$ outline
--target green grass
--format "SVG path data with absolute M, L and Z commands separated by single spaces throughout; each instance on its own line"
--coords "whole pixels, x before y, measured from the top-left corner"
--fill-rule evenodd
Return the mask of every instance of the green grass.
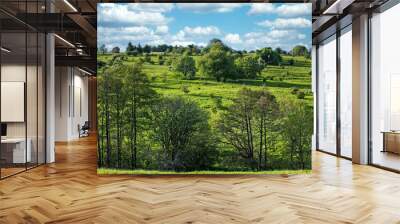
M 311 107 L 313 106 L 313 98 L 311 88 L 311 60 L 303 57 L 294 57 L 283 55 L 283 66 L 278 66 L 268 65 L 256 79 L 251 79 L 229 80 L 225 82 L 217 82 L 215 79 L 203 77 L 197 70 L 195 79 L 191 80 L 183 79 L 180 74 L 170 70 L 169 65 L 159 65 L 158 56 L 155 54 L 151 56 L 152 63 L 143 63 L 143 70 L 149 78 L 151 87 L 162 96 L 180 96 L 187 98 L 196 103 L 203 109 L 209 113 L 209 122 L 212 129 L 217 131 L 217 124 L 223 113 L 233 102 L 238 95 L 239 91 L 245 87 L 254 90 L 262 90 L 266 89 L 276 96 L 278 101 L 288 98 L 297 99 L 297 95 L 291 94 L 294 88 L 305 92 L 305 99 L 299 99 Z M 276 170 L 272 171 L 248 172 L 199 171 L 195 172 L 181 173 L 165 171 L 141 170 L 107 170 L 99 169 L 98 174 L 130 174 L 134 175 L 147 174 L 252 174 L 297 174 L 308 173 L 311 171 Z M 219 143 L 217 147 L 228 155 L 232 152 L 233 148 L 223 143 Z M 132 64 L 144 56 L 126 56 L 125 64 Z M 109 62 L 112 58 L 112 54 L 106 55 L 98 55 L 98 60 L 104 62 Z M 279 161 L 278 157 L 285 154 L 284 152 L 276 151 L 271 151 L 271 156 L 276 156 L 276 160 Z M 225 168 L 226 164 L 215 164 L 215 168 Z M 162 56 L 166 62 L 172 55 L 169 54 Z M 287 65 L 290 59 L 294 60 L 293 65 Z M 194 56 L 194 60 L 198 61 L 200 56 Z
M 113 169 L 100 168 L 96 170 L 98 175 L 122 175 L 120 174 L 128 175 L 257 175 L 274 174 L 278 175 L 279 174 L 293 175 L 298 174 L 311 174 L 312 170 L 283 170 L 261 171 L 203 171 L 183 172 L 169 171 L 147 170 L 133 170 Z
M 143 69 L 150 79 L 152 87 L 161 95 L 166 96 L 181 96 L 189 98 L 197 103 L 202 108 L 208 111 L 212 122 L 218 119 L 222 110 L 231 104 L 233 99 L 236 97 L 238 92 L 244 87 L 250 88 L 254 90 L 266 89 L 276 96 L 278 100 L 289 97 L 296 98 L 291 92 L 294 87 L 306 93 L 304 101 L 310 106 L 314 105 L 311 90 L 311 60 L 300 57 L 283 56 L 284 65 L 289 59 L 294 58 L 294 64 L 291 66 L 286 65 L 282 66 L 276 66 L 268 65 L 257 79 L 248 80 L 244 79 L 221 82 L 208 78 L 200 77 L 198 71 L 194 80 L 184 80 L 180 75 L 173 71 L 171 71 L 167 65 L 159 65 L 157 56 L 153 55 L 152 57 L 153 64 L 148 63 L 144 63 Z M 131 64 L 141 56 L 127 56 L 126 64 Z M 112 55 L 99 55 L 98 60 L 106 62 L 111 59 Z M 190 91 L 186 93 L 182 90 L 183 86 Z M 168 55 L 163 57 L 165 61 L 172 56 Z M 197 62 L 200 56 L 193 56 Z

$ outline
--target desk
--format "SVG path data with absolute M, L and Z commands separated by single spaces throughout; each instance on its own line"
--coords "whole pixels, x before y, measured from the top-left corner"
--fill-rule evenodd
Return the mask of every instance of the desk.
M 390 152 L 398 154 L 400 154 L 400 132 L 398 131 L 389 131 L 385 132 L 381 132 L 383 133 L 383 151 L 381 152 Z
M 25 152 L 25 138 L 7 138 L 5 139 L 1 139 L 2 155 L 2 159 L 3 159 L 8 163 L 18 164 L 22 163 L 31 162 L 31 146 L 32 144 L 31 139 L 28 138 L 26 142 L 28 143 L 26 149 L 27 149 Z

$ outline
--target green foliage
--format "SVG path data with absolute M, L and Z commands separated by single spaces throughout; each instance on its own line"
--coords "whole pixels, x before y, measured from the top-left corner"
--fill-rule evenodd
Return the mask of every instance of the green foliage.
M 290 160 L 290 167 L 293 169 L 311 169 L 311 137 L 313 130 L 313 113 L 311 108 L 301 101 L 296 101 L 292 99 L 286 99 L 281 102 L 280 108 L 282 112 L 281 127 L 287 147 L 286 146 Z
M 152 63 L 152 61 L 151 57 L 149 53 L 146 53 L 144 59 L 144 61 L 148 63 Z
M 103 45 L 105 44 L 101 45 L 98 51 L 100 54 L 106 54 L 108 51 L 105 45 Z
M 128 54 L 134 51 L 135 49 L 135 47 L 131 44 L 133 43 L 129 42 L 127 47 L 126 50 L 126 51 Z
M 295 46 L 292 50 L 292 55 L 295 56 L 305 56 L 305 57 L 309 55 L 310 53 L 305 46 L 301 45 L 299 45 Z
M 184 93 L 187 94 L 190 92 L 189 87 L 188 85 L 182 85 L 182 87 L 181 88 Z
M 313 170 L 279 170 L 259 171 L 253 172 L 255 171 L 220 171 L 200 170 L 184 172 L 169 171 L 151 170 L 135 170 L 113 169 L 100 168 L 96 170 L 98 175 L 179 175 L 235 175 L 253 175 L 266 174 L 270 175 L 271 174 L 275 175 L 278 174 L 282 175 L 283 174 L 290 175 L 307 174 L 311 174 Z
M 293 66 L 294 64 L 294 59 L 292 58 L 291 57 L 288 61 L 288 65 Z
M 115 53 L 120 53 L 120 48 L 119 47 L 115 47 L 111 49 L 113 50 L 110 52 Z
M 298 99 L 304 99 L 305 97 L 305 93 L 302 91 L 298 91 L 296 94 Z
M 158 56 L 158 61 L 159 65 L 164 65 L 165 61 L 163 56 L 160 54 Z
M 234 79 L 235 77 L 234 57 L 225 49 L 223 45 L 218 43 L 212 44 L 208 52 L 203 55 L 199 61 L 199 68 L 201 73 L 207 77 L 215 78 L 218 81 L 224 81 L 228 79 Z
M 163 169 L 167 172 L 198 170 L 210 170 L 206 172 L 226 172 L 235 171 L 250 172 L 255 169 L 259 173 L 272 170 L 299 169 L 302 165 L 298 148 L 291 149 L 291 142 L 296 136 L 284 126 L 291 107 L 286 108 L 285 102 L 289 100 L 306 105 L 311 112 L 313 102 L 311 89 L 310 60 L 302 56 L 286 55 L 282 49 L 281 65 L 266 64 L 260 59 L 264 68 L 255 76 L 237 72 L 245 64 L 253 65 L 254 59 L 261 56 L 256 52 L 236 51 L 228 48 L 220 41 L 215 40 L 206 51 L 196 46 L 178 47 L 166 45 L 150 46 L 151 53 L 142 54 L 144 47 L 132 45 L 135 49 L 132 54 L 98 54 L 98 81 L 99 167 L 134 170 L 131 172 L 151 171 Z M 157 119 L 160 111 L 188 116 L 183 109 L 178 113 L 170 106 L 168 110 L 166 105 L 180 105 L 192 104 L 206 116 L 195 127 L 209 125 L 203 136 L 198 136 L 199 128 L 190 138 L 190 144 L 172 160 L 169 153 L 164 152 L 161 142 L 156 139 Z M 191 79 L 182 79 L 176 75 L 175 62 L 184 56 L 184 51 L 195 63 L 197 74 Z M 253 145 L 253 159 L 248 159 L 242 155 L 250 145 L 244 141 L 246 147 L 239 149 L 232 146 L 227 136 L 235 134 L 244 139 L 251 133 Z M 224 56 L 224 60 L 215 60 L 203 67 L 206 57 L 213 54 Z M 250 119 L 251 132 L 245 129 L 240 132 L 243 123 L 247 113 Z M 221 82 L 217 81 L 215 74 L 205 73 L 210 67 L 216 70 Z M 227 133 L 221 132 L 221 125 L 225 125 L 227 130 L 234 130 L 237 132 Z M 178 98 L 186 103 L 165 103 L 168 99 L 174 101 Z M 183 124 L 182 120 L 172 116 L 174 123 Z M 304 99 L 298 99 L 297 92 L 304 92 Z M 310 158 L 310 151 L 303 151 L 303 157 Z M 276 108 L 264 114 L 262 108 Z M 217 64 L 225 60 L 231 65 L 225 68 L 223 63 Z M 175 130 L 165 128 L 163 133 Z M 293 58 L 293 66 L 287 63 Z M 232 117 L 233 124 L 225 115 Z M 192 106 L 183 106 L 179 108 L 192 108 Z M 239 58 L 249 58 L 240 62 Z M 205 162 L 201 158 L 211 158 Z M 305 159 L 305 167 L 310 166 Z M 127 67 L 131 67 L 132 71 L 128 72 Z M 254 74 L 250 68 L 248 74 Z M 166 115 L 159 118 L 167 119 Z M 248 91 L 243 90 L 244 85 Z M 211 136 L 212 140 L 206 140 Z M 198 111 L 193 109 L 187 111 Z
M 262 71 L 263 67 L 259 61 L 257 56 L 249 55 L 245 55 L 247 56 L 239 57 L 235 60 L 235 64 L 237 69 L 237 78 L 244 78 L 253 79 L 260 75 L 261 71 Z
M 297 95 L 298 91 L 299 93 L 299 88 L 294 87 L 296 88 L 292 88 L 291 94 L 296 95 Z
M 269 47 L 268 47 L 257 51 L 257 53 L 264 63 L 268 65 L 280 65 L 282 61 L 282 58 L 280 54 L 273 50 Z
M 117 166 L 122 167 L 121 153 L 124 143 L 122 140 L 126 137 L 129 143 L 131 162 L 130 167 L 135 168 L 137 163 L 136 154 L 137 156 L 138 137 L 148 122 L 149 116 L 149 107 L 157 98 L 155 91 L 149 87 L 149 81 L 143 72 L 141 64 L 135 63 L 129 66 L 121 63 L 116 63 L 114 58 L 114 63 L 106 70 L 102 76 L 99 76 L 98 83 L 99 94 L 98 101 L 99 104 L 98 111 L 100 117 L 99 124 L 99 135 L 101 140 L 99 144 L 101 158 L 105 150 L 106 158 L 104 166 L 109 167 Z M 115 160 L 116 164 L 112 164 L 111 157 L 111 149 L 114 145 L 116 148 L 117 154 Z M 111 132 L 116 133 L 116 142 L 111 141 Z
M 173 67 L 175 71 L 181 74 L 182 74 L 185 79 L 193 79 L 195 76 L 196 71 L 195 62 L 193 58 L 187 54 L 185 54 L 176 59 L 174 64 Z
M 160 143 L 162 156 L 159 160 L 159 169 L 172 169 L 178 171 L 184 171 L 199 170 L 209 168 L 213 163 L 217 155 L 216 142 L 211 132 L 211 129 L 208 123 L 208 114 L 193 102 L 177 97 L 172 98 L 166 98 L 156 105 L 154 112 L 154 140 Z
M 255 91 L 245 88 L 239 92 L 232 105 L 228 109 L 219 123 L 219 129 L 229 145 L 236 149 L 238 153 L 252 169 L 260 169 L 267 166 L 267 151 L 268 147 L 266 139 L 268 134 L 272 129 L 272 121 L 276 116 L 278 109 L 278 105 L 274 96 L 267 91 L 263 90 Z

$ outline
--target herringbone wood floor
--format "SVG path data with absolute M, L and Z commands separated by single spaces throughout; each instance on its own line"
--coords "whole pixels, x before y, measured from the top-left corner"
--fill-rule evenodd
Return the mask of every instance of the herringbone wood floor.
M 313 154 L 313 174 L 293 176 L 241 176 L 219 177 L 202 176 L 180 177 L 146 177 L 124 176 L 101 177 L 96 175 L 96 150 L 94 137 L 67 144 L 58 144 L 55 164 L 40 167 L 10 178 L 0 181 L 0 223 L 174 223 L 324 223 L 400 223 L 400 175 L 371 167 L 354 165 L 348 161 L 317 152 Z

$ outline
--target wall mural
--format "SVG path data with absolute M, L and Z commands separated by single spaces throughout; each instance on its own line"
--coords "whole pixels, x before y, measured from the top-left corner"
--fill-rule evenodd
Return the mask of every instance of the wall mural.
M 242 3 L 238 4 L 175 4 L 137 3 L 123 4 L 105 3 L 98 6 L 98 174 L 164 174 L 187 173 L 204 174 L 235 173 L 308 173 L 311 169 L 311 139 L 313 131 L 313 97 L 311 89 L 311 4 Z

